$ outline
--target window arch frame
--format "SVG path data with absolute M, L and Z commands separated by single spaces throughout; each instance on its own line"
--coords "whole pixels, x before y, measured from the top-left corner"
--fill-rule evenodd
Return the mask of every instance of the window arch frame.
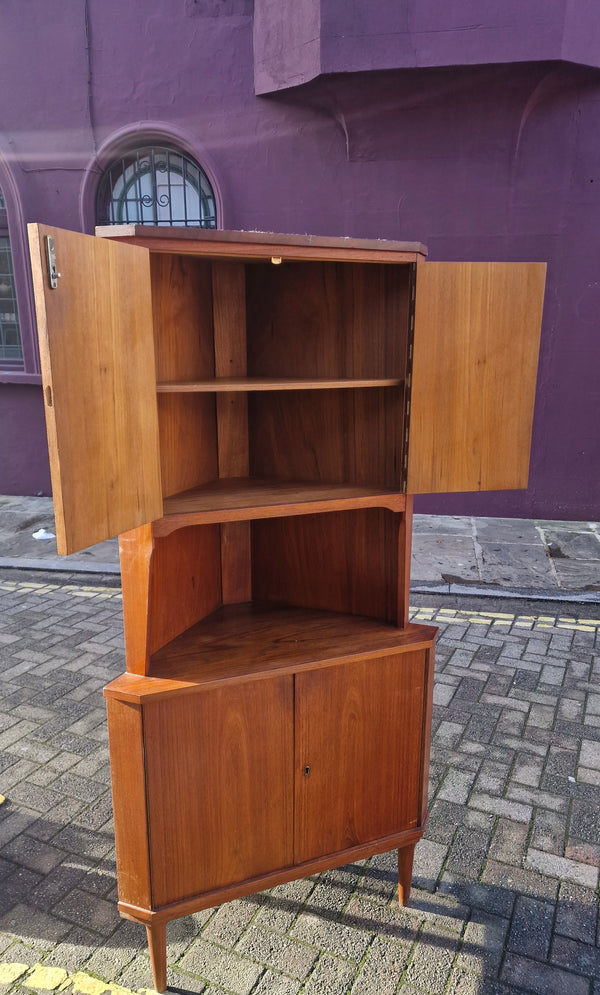
M 0 150 L 0 186 L 4 196 L 6 225 L 2 227 L 8 234 L 14 279 L 22 355 L 20 361 L 0 359 L 0 383 L 19 383 L 40 384 L 41 378 L 33 298 L 26 227 L 21 199 L 17 184 L 4 156 Z
M 122 148 L 118 154 L 104 155 L 105 163 L 96 187 L 95 206 L 96 225 L 129 224 L 214 229 L 218 227 L 218 200 L 211 177 L 196 158 L 172 140 L 158 139 L 141 140 L 138 135 L 138 141 Z M 173 208 L 176 201 L 179 209 L 174 212 Z

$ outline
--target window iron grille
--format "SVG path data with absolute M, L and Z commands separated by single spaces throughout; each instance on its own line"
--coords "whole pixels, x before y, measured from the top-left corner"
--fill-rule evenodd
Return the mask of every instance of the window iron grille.
M 23 355 L 18 312 L 15 281 L 8 229 L 4 196 L 0 187 L 0 360 L 4 368 L 22 367 Z
M 202 168 L 189 156 L 168 147 L 148 146 L 131 152 L 113 161 L 103 173 L 98 187 L 96 215 L 98 224 L 133 224 L 163 226 L 216 228 L 216 206 L 212 187 Z

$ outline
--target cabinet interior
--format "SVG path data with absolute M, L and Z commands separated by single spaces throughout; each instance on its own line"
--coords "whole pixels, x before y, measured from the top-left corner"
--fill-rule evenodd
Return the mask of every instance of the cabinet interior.
M 402 488 L 404 426 L 412 265 L 305 261 L 284 263 L 229 261 L 167 253 L 151 253 L 151 272 L 162 483 L 166 514 L 178 510 L 181 495 L 194 489 L 206 490 L 221 480 L 221 495 L 234 493 L 247 483 L 262 481 L 278 484 L 358 486 L 378 491 L 399 492 Z

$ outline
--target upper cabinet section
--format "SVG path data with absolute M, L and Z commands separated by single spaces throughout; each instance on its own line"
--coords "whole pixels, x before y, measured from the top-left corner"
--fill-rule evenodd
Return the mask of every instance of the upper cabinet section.
M 593 0 L 511 0 L 473 5 L 472 0 L 455 0 L 450 4 L 406 0 L 402 3 L 373 4 L 370 0 L 266 0 L 254 0 L 254 43 L 255 93 L 264 94 L 295 87 L 324 75 L 395 69 L 533 62 L 564 61 L 592 67 L 600 67 L 600 6 Z
M 104 239 L 32 226 L 31 240 L 44 375 L 45 400 L 60 549 L 66 553 L 152 520 L 158 536 L 186 524 L 209 524 L 371 508 L 403 512 L 406 493 L 526 486 L 543 287 L 543 264 L 426 264 L 422 244 L 125 226 L 103 230 Z M 60 277 L 51 289 L 45 248 L 52 238 Z

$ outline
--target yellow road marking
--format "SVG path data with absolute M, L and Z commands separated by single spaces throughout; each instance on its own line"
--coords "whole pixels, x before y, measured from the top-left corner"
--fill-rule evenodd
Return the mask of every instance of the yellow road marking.
M 74 995 L 102 995 L 106 993 L 110 995 L 155 995 L 153 989 L 140 988 L 136 992 L 114 983 L 106 982 L 83 971 L 71 973 L 62 968 L 45 966 L 39 963 L 32 966 L 16 962 L 0 963 L 0 985 L 9 985 L 20 979 L 20 984 L 27 988 L 43 991 L 64 992 L 67 988 L 71 988 Z

